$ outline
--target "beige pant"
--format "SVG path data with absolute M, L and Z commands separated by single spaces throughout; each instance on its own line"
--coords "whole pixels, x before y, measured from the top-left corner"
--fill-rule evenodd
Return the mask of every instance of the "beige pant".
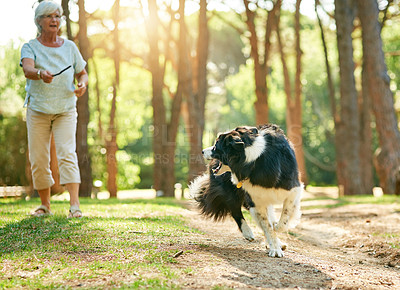
M 59 166 L 60 178 L 60 184 L 76 183 L 80 183 L 80 176 L 76 151 L 76 135 L 77 115 L 76 111 L 72 111 L 59 114 L 47 114 L 35 111 L 27 108 L 27 125 L 28 137 L 29 157 L 31 164 L 34 189 L 41 190 L 51 187 L 54 183 L 50 168 L 50 153 L 51 133 L 53 133 L 55 141 L 57 158 Z

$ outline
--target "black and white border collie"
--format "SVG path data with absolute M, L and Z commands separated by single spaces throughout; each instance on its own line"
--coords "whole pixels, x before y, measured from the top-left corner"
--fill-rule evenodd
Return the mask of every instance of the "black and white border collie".
M 244 237 L 250 241 L 254 240 L 254 236 L 243 216 L 241 209 L 242 205 L 249 210 L 251 215 L 263 231 L 269 247 L 269 257 L 283 257 L 284 246 L 277 236 L 277 232 L 287 231 L 291 227 L 296 226 L 301 216 L 300 207 L 300 201 L 303 190 L 303 185 L 300 181 L 298 167 L 293 148 L 281 129 L 276 125 L 269 124 L 258 127 L 238 127 L 232 131 L 220 134 L 213 146 L 203 150 L 203 154 L 206 159 L 211 159 L 208 172 L 196 178 L 189 186 L 190 192 L 202 214 L 219 221 L 230 214 L 236 222 Z M 279 221 L 275 218 L 274 204 L 283 204 L 283 208 Z

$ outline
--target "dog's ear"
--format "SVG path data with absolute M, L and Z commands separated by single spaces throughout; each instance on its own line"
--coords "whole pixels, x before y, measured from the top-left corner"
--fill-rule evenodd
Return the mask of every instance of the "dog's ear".
M 234 150 L 240 151 L 244 149 L 244 143 L 240 137 L 238 136 L 229 136 L 231 137 L 230 144 Z
M 241 134 L 249 133 L 253 135 L 257 135 L 259 132 L 257 128 L 255 127 L 243 126 L 241 127 L 236 127 L 234 131 L 239 132 Z
M 252 132 L 251 133 L 255 135 L 258 134 L 259 131 L 258 130 L 256 127 L 252 127 L 248 129 Z

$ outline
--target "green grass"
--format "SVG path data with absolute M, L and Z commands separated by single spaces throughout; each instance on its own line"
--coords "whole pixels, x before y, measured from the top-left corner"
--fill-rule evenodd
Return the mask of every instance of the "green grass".
M 337 198 L 322 197 L 309 199 L 303 199 L 303 201 L 314 200 L 331 200 L 335 202 L 333 204 L 319 205 L 315 207 L 322 208 L 335 208 L 347 205 L 362 204 L 393 204 L 395 203 L 400 204 L 400 196 L 390 195 L 384 195 L 380 197 L 376 197 L 372 195 L 358 195 L 354 196 L 348 196 Z M 310 209 L 314 207 L 306 207 Z
M 115 199 L 103 200 L 81 199 L 81 208 L 84 214 L 83 219 L 66 219 L 69 206 L 68 201 L 52 201 L 53 216 L 42 218 L 33 218 L 26 215 L 39 205 L 39 200 L 35 199 L 28 201 L 9 198 L 0 200 L 0 289 L 8 288 L 47 289 L 61 288 L 66 289 L 79 287 L 85 289 L 113 288 L 134 289 L 139 288 L 162 289 L 178 289 L 184 287 L 183 277 L 187 275 L 196 275 L 196 268 L 178 264 L 179 258 L 174 258 L 175 254 L 182 250 L 185 256 L 207 249 L 209 245 L 198 243 L 194 246 L 190 244 L 200 232 L 188 226 L 187 220 L 180 214 L 184 209 L 178 201 L 168 198 L 148 200 L 119 200 Z M 385 196 L 378 198 L 371 196 L 351 196 L 335 200 L 335 207 L 351 204 L 369 203 L 374 204 L 400 204 L 400 198 L 395 196 Z M 394 236 L 389 233 L 376 233 L 377 236 L 387 234 L 386 238 L 394 247 L 398 247 L 398 235 Z M 230 289 L 220 285 L 213 289 Z M 246 219 L 251 220 L 246 210 Z M 332 205 L 326 205 L 322 207 L 332 207 Z
M 180 238 L 199 232 L 187 226 L 184 219 L 179 213 L 182 208 L 176 200 L 168 199 L 146 200 L 101 200 L 81 199 L 81 208 L 85 216 L 81 219 L 67 219 L 68 202 L 53 201 L 52 206 L 53 216 L 36 218 L 26 215 L 40 203 L 37 199 L 29 201 L 10 199 L 2 199 L 0 205 L 0 288 L 26 288 L 30 289 L 83 287 L 88 288 L 145 288 L 168 289 L 179 288 L 179 273 L 171 267 L 176 261 L 174 254 L 184 247 Z
M 387 244 L 392 248 L 400 249 L 400 235 L 397 231 L 396 233 L 392 232 L 385 232 L 383 233 L 379 232 L 375 232 L 371 235 L 374 236 L 379 237 L 384 239 Z

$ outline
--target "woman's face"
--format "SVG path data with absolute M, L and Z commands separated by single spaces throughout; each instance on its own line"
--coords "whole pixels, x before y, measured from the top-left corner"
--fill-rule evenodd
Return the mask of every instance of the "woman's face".
M 41 25 L 42 29 L 42 33 L 45 32 L 50 32 L 57 33 L 59 29 L 60 26 L 61 16 L 58 12 L 55 12 L 47 15 L 43 15 L 39 23 Z

